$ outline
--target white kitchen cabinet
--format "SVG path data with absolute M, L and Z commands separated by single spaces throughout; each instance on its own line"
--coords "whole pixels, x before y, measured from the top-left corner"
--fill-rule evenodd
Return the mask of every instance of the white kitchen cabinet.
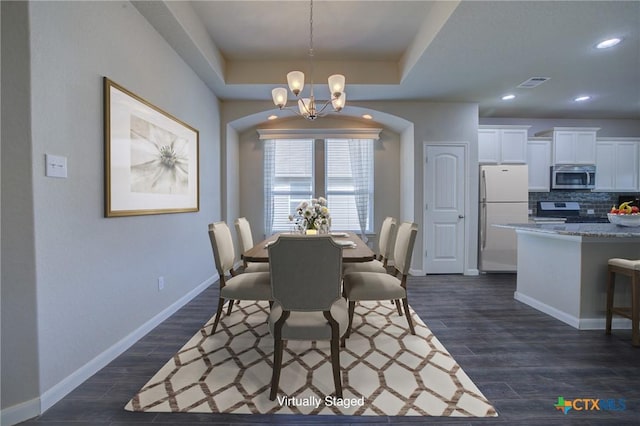
M 591 165 L 595 164 L 596 158 L 596 135 L 599 128 L 580 128 L 556 127 L 551 130 L 543 132 L 536 133 L 536 136 L 552 136 L 553 141 L 552 156 L 552 164 L 586 164 Z
M 531 126 L 513 126 L 479 126 L 478 135 L 478 161 L 482 164 L 525 164 L 527 161 L 527 148 L 528 128 Z
M 529 192 L 550 192 L 550 186 L 551 149 L 552 142 L 550 138 L 530 138 L 527 143 L 527 162 L 528 168 Z
M 605 138 L 597 140 L 596 147 L 596 182 L 595 191 L 637 192 L 639 188 L 640 174 L 639 154 L 640 148 L 640 138 Z

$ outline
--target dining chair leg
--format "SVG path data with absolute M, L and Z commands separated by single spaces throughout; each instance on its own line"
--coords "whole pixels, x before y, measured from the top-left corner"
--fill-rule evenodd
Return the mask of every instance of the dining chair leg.
M 397 299 L 395 301 L 396 306 L 399 316 L 401 316 L 403 315 L 401 307 L 400 301 L 401 300 Z
M 220 318 L 223 308 L 224 302 L 225 302 L 223 298 L 219 298 L 218 305 L 214 321 L 213 329 L 212 330 L 211 335 L 214 335 L 215 333 L 220 320 Z
M 416 334 L 409 310 L 409 307 L 407 298 L 406 297 L 402 299 L 403 304 L 405 313 L 410 330 L 412 335 Z
M 608 273 L 607 288 L 606 311 L 606 329 L 605 333 L 609 335 L 611 334 L 612 324 L 612 318 L 613 314 L 612 311 L 614 299 L 615 279 L 615 272 L 609 269 Z
M 281 316 L 276 322 L 274 326 L 274 350 L 273 371 L 270 395 L 270 400 L 275 400 L 278 390 L 283 354 L 283 350 L 282 329 L 284 324 L 290 315 L 290 311 L 283 311 Z
M 228 303 L 227 316 L 231 314 L 233 306 L 235 302 L 235 300 L 231 299 Z
M 632 333 L 632 345 L 636 347 L 640 346 L 640 301 L 640 281 L 640 273 L 634 271 L 631 283 L 632 287 L 631 296 L 632 296 L 631 305 Z
M 331 356 L 331 360 L 335 390 L 337 398 L 342 398 L 342 390 L 340 372 L 339 340 L 339 326 L 335 319 L 331 315 L 329 311 L 325 311 L 324 315 L 328 322 L 331 328 L 331 339 L 330 344 Z
M 348 338 L 350 336 L 352 323 L 354 314 L 355 306 L 355 301 L 349 301 L 348 309 L 349 321 L 345 335 L 345 338 Z
M 340 370 L 339 341 L 337 334 L 331 338 L 331 358 L 336 396 L 338 399 L 343 397 L 342 391 Z
M 270 395 L 269 399 L 272 401 L 275 400 L 278 391 L 280 374 L 282 361 L 283 351 L 283 341 L 280 339 L 275 339 L 274 352 L 273 371 L 272 378 Z

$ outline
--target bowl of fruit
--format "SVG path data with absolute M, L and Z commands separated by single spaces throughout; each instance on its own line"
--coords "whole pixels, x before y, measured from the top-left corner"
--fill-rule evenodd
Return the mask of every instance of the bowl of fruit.
M 613 206 L 611 210 L 608 214 L 608 218 L 609 222 L 621 226 L 636 227 L 640 227 L 640 208 L 637 206 L 630 206 L 631 202 L 626 202 L 621 204 L 617 207 Z

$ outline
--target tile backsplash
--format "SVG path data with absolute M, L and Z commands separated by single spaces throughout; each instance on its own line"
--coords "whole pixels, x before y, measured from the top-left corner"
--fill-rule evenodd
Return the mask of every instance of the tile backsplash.
M 614 204 L 618 205 L 618 197 L 621 195 L 631 195 L 638 196 L 639 194 L 629 194 L 602 192 L 593 192 L 586 190 L 581 191 L 577 190 L 570 191 L 554 190 L 550 192 L 529 192 L 529 207 L 532 211 L 532 216 L 537 215 L 537 201 L 571 201 L 580 203 L 581 210 L 580 215 L 587 215 L 587 211 L 593 208 L 595 216 L 605 216 Z

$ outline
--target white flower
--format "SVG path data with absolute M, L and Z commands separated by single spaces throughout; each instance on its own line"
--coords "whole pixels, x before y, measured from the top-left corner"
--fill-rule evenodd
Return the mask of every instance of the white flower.
M 327 206 L 327 200 L 322 197 L 314 198 L 309 201 L 302 201 L 297 207 L 295 213 L 289 216 L 289 220 L 295 223 L 296 226 L 302 229 L 318 229 L 322 226 L 328 225 L 329 223 L 330 212 Z

